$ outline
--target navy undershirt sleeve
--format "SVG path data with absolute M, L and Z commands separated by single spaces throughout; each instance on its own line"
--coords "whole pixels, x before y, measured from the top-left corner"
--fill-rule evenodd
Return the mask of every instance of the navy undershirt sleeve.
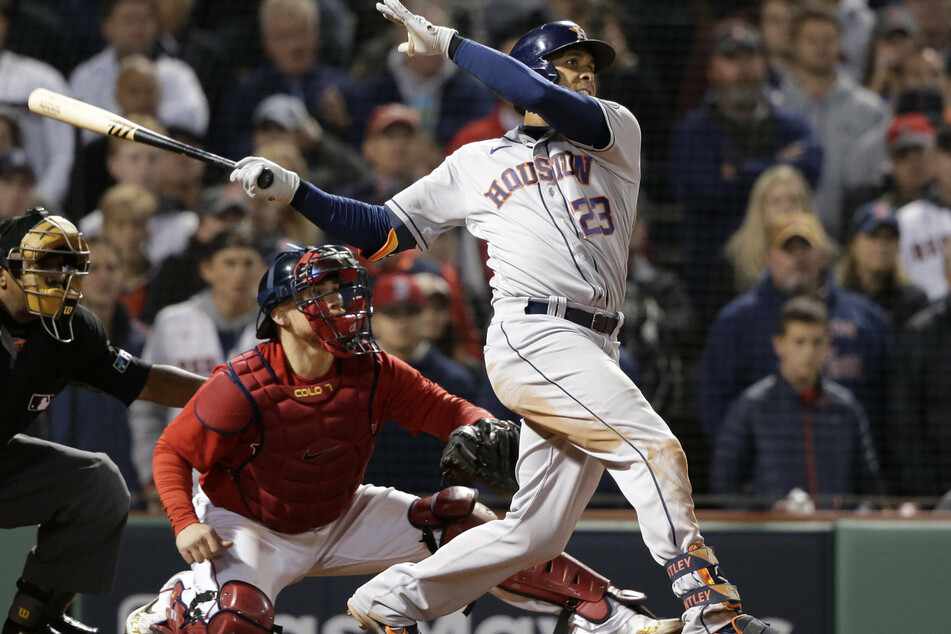
M 383 206 L 372 205 L 359 201 L 329 194 L 302 180 L 292 201 L 291 205 L 315 225 L 324 231 L 339 237 L 349 244 L 356 246 L 366 255 L 377 252 L 386 242 L 391 226 L 390 218 Z M 398 250 L 412 248 L 415 244 L 400 244 Z
M 453 61 L 502 97 L 525 110 L 538 114 L 556 130 L 571 140 L 595 148 L 605 148 L 610 141 L 610 132 L 605 115 L 596 99 L 564 88 L 549 81 L 514 58 L 467 39 L 461 38 L 461 42 L 455 47 Z

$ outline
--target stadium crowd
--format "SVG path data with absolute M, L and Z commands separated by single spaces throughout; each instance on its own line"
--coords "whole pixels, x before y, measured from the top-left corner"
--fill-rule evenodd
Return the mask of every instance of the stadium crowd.
M 637 0 L 420 0 L 408 8 L 504 51 L 533 25 L 570 18 L 617 50 L 617 62 L 598 77 L 600 97 L 625 104 L 638 117 L 644 139 L 639 216 L 630 244 L 621 365 L 683 441 L 699 503 L 748 508 L 778 507 L 803 490 L 819 508 L 867 507 L 906 497 L 929 509 L 951 488 L 951 126 L 951 3 L 947 0 L 762 0 L 649 2 Z M 405 30 L 380 20 L 370 0 L 0 0 L 0 219 L 39 205 L 73 220 L 90 240 L 91 266 L 82 301 L 105 323 L 111 340 L 141 358 L 203 374 L 256 343 L 257 282 L 274 255 L 289 246 L 334 243 L 289 206 L 248 198 L 219 168 L 140 144 L 93 135 L 29 113 L 26 98 L 37 86 L 72 95 L 172 137 L 231 158 L 264 156 L 329 192 L 381 205 L 466 142 L 497 137 L 521 122 L 513 108 L 445 58 L 397 55 Z M 463 231 L 443 237 L 425 253 L 407 252 L 367 265 L 375 284 L 373 328 L 381 346 L 453 393 L 509 419 L 485 378 L 481 347 L 489 310 L 490 279 L 483 245 Z M 73 386 L 57 397 L 31 433 L 85 450 L 106 452 L 120 468 L 139 511 L 161 513 L 151 481 L 151 450 L 176 411 L 143 401 L 128 409 L 112 397 Z M 415 438 L 393 424 L 380 432 L 367 480 L 425 494 L 439 485 L 440 440 Z M 607 480 L 595 501 L 610 504 L 614 484 Z

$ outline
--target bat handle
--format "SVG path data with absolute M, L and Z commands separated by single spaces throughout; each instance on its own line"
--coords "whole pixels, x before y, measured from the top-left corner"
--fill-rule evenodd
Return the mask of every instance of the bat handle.
M 257 178 L 256 182 L 258 186 L 262 189 L 266 189 L 272 184 L 274 179 L 273 173 L 269 168 L 264 168 L 261 172 Z

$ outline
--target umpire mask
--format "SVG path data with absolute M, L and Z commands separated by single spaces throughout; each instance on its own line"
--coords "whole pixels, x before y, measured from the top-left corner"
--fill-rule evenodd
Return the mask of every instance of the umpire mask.
M 26 215 L 8 220 L 0 230 L 0 262 L 11 274 L 26 295 L 27 308 L 30 313 L 39 316 L 45 330 L 58 341 L 68 342 L 73 339 L 72 319 L 75 307 L 81 297 L 82 278 L 89 273 L 89 250 L 85 239 L 73 223 L 61 216 L 50 215 L 44 208 L 29 209 Z

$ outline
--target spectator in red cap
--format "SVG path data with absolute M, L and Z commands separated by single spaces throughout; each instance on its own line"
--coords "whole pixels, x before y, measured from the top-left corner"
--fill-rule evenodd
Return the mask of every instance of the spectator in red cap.
M 362 145 L 363 156 L 372 169 L 372 175 L 360 183 L 341 189 L 340 195 L 366 201 L 372 204 L 381 204 L 416 180 L 421 175 L 419 155 L 424 146 L 419 136 L 420 120 L 418 113 L 408 106 L 398 103 L 376 106 L 368 121 Z
M 916 112 L 894 115 L 884 136 L 884 148 L 887 153 L 885 161 L 875 179 L 850 190 L 845 203 L 846 213 L 864 203 L 876 200 L 885 201 L 897 209 L 917 199 L 926 185 L 934 178 L 933 157 L 937 131 L 928 116 Z
M 427 301 L 423 291 L 412 275 L 401 272 L 390 272 L 377 277 L 373 285 L 373 305 L 372 326 L 374 337 L 384 351 L 406 362 L 426 378 L 438 384 L 450 393 L 475 403 L 477 393 L 477 385 L 474 376 L 463 366 L 455 362 L 424 337 L 421 316 Z M 375 441 L 374 459 L 367 469 L 365 481 L 385 481 L 390 485 L 406 491 L 421 492 L 432 490 L 438 483 L 438 463 L 444 444 L 440 439 L 423 435 L 413 438 L 408 431 L 396 425 L 384 425 Z

